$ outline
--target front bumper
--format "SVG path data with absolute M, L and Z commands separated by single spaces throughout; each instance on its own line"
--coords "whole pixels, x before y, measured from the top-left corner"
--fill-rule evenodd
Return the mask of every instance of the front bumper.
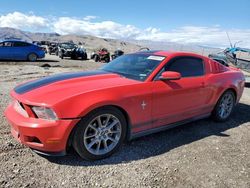
M 39 59 L 41 59 L 45 57 L 45 51 L 39 51 L 37 54 Z
M 51 121 L 40 119 L 35 118 L 25 117 L 16 111 L 12 103 L 5 109 L 5 115 L 11 127 L 11 132 L 14 137 L 20 142 L 25 145 L 44 154 L 47 153 L 65 153 L 69 136 L 73 128 L 80 119 L 63 120 Z
M 73 52 L 71 51 L 64 51 L 63 54 L 63 56 L 67 57 L 71 57 L 73 54 Z

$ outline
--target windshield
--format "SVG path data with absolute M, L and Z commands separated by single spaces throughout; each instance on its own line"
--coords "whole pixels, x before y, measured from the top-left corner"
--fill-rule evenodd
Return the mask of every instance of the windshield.
M 61 47 L 68 49 L 76 48 L 77 46 L 75 44 L 69 43 L 63 43 L 62 42 Z
M 147 54 L 127 54 L 129 55 L 124 55 L 119 57 L 103 67 L 102 66 L 102 70 L 104 70 L 110 72 L 116 73 L 125 77 L 128 78 L 141 81 L 144 81 L 153 71 L 153 70 L 166 58 L 162 56 L 158 56 Z

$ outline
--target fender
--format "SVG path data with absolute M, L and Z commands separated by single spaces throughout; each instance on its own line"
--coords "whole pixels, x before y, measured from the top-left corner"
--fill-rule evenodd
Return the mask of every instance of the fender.
M 138 123 L 138 121 L 146 121 L 151 118 L 151 113 L 152 91 L 151 87 L 153 82 L 144 82 L 143 84 L 141 83 L 133 85 L 124 86 L 107 88 L 104 89 L 91 91 L 73 96 L 63 100 L 53 106 L 53 107 L 60 118 L 79 118 L 83 117 L 93 110 L 105 106 L 116 106 L 122 109 L 127 113 L 132 124 Z M 140 103 L 144 100 L 147 101 L 147 106 L 148 106 L 147 110 L 143 110 Z M 143 113 L 138 113 L 141 111 Z

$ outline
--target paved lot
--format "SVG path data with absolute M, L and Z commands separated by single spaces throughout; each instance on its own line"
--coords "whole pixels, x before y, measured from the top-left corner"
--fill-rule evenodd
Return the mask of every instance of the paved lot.
M 2 113 L 10 100 L 9 92 L 16 84 L 27 80 L 57 73 L 73 71 L 90 70 L 102 65 L 91 61 L 72 61 L 67 59 L 62 61 L 55 57 L 50 56 L 47 61 L 43 61 L 35 63 L 19 62 L 0 62 L 0 179 L 0 187 L 117 187 L 238 187 L 250 187 L 250 88 L 245 88 L 243 96 L 240 102 L 229 121 L 225 123 L 216 123 L 209 119 L 202 120 L 184 125 L 174 129 L 140 138 L 129 143 L 124 144 L 120 151 L 108 159 L 94 162 L 83 161 L 73 152 L 64 157 L 56 158 L 45 158 L 34 153 L 29 149 L 15 141 L 11 135 L 9 127 Z M 39 65 L 45 64 L 49 64 L 53 67 L 47 68 L 43 68 Z

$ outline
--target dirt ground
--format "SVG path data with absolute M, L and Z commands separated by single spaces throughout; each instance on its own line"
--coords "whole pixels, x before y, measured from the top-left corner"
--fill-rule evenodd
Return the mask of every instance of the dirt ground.
M 222 123 L 216 123 L 209 119 L 206 119 L 191 123 L 166 131 L 137 139 L 123 145 L 121 149 L 111 157 L 101 161 L 89 162 L 82 160 L 73 152 L 64 157 L 45 157 L 37 155 L 28 148 L 20 144 L 11 136 L 9 126 L 3 114 L 4 109 L 10 101 L 9 92 L 16 84 L 27 80 L 57 73 L 73 71 L 90 70 L 101 66 L 101 64 L 90 61 L 84 61 L 60 60 L 55 57 L 50 56 L 45 60 L 34 63 L 22 62 L 0 62 L 0 187 L 238 187 L 250 187 L 250 88 L 245 88 L 244 94 L 229 121 Z M 51 64 L 50 68 L 43 68 L 39 66 L 45 64 Z

